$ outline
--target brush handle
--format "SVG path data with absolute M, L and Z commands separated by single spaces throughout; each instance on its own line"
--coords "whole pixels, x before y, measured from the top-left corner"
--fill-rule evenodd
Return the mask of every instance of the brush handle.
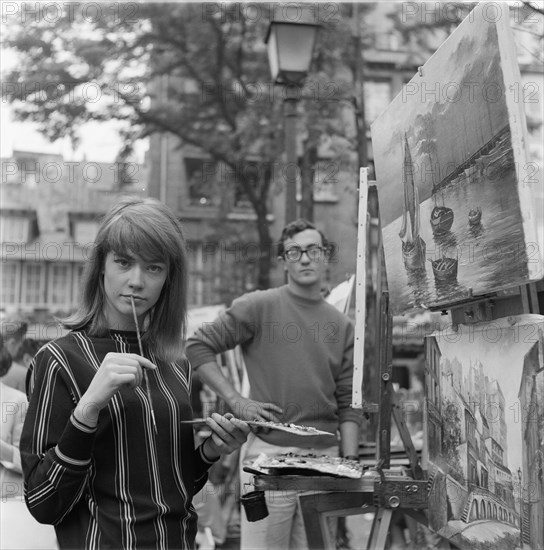
M 143 375 L 146 388 L 146 393 L 150 406 L 151 412 L 151 416 L 155 433 L 157 433 L 157 427 L 154 412 L 153 402 L 152 399 L 147 371 L 145 367 L 142 367 Z M 136 311 L 134 300 L 134 296 L 131 296 L 131 301 L 132 309 L 136 331 L 140 354 L 144 358 L 143 348 Z

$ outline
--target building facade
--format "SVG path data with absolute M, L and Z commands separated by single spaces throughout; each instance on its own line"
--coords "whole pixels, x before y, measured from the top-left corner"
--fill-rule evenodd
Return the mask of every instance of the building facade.
M 119 163 L 76 162 L 67 161 L 59 155 L 48 155 L 27 151 L 14 151 L 12 157 L 1 160 L 2 172 L 0 218 L 1 313 L 9 315 L 16 313 L 36 322 L 46 334 L 28 334 L 42 341 L 56 336 L 54 316 L 64 316 L 74 311 L 78 302 L 84 265 L 91 251 L 100 218 L 122 192 L 143 193 L 141 183 L 135 178 L 133 183 L 122 187 L 118 178 Z M 146 179 L 143 167 L 135 166 L 134 172 L 140 171 L 140 177 Z
M 522 502 L 522 533 L 523 541 L 532 548 L 544 548 L 544 503 L 542 499 L 544 494 L 544 336 L 544 332 L 541 325 L 536 328 L 538 337 L 537 341 L 524 358 L 522 381 L 519 392 L 520 417 L 522 425 L 523 446 L 522 467 L 519 472 L 520 482 L 520 491 L 519 495 Z

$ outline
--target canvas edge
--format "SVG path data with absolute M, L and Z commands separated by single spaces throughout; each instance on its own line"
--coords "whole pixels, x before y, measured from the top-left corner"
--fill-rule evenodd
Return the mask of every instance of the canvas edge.
M 519 89 L 521 82 L 521 75 L 517 58 L 517 50 L 510 22 L 510 12 L 507 4 L 496 3 L 496 8 L 501 10 L 501 15 L 495 23 L 498 36 L 499 51 L 504 81 L 504 90 L 511 134 L 511 140 L 516 172 L 518 189 L 526 249 L 532 244 L 536 244 L 537 258 L 527 260 L 528 282 L 540 279 L 544 276 L 543 257 L 544 238 L 538 232 L 535 208 L 534 193 L 535 187 L 539 182 L 533 180 L 528 170 L 530 166 L 530 155 L 528 147 L 528 138 L 527 123 L 522 92 L 516 95 L 512 90 Z

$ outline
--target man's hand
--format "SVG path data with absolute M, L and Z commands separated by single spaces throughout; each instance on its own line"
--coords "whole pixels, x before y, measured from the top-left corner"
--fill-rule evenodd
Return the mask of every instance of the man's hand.
M 278 415 L 282 415 L 283 411 L 280 407 L 272 403 L 268 403 L 256 401 L 246 398 L 238 397 L 235 403 L 230 404 L 231 408 L 236 416 L 241 419 L 251 421 L 267 421 L 280 422 L 280 419 Z

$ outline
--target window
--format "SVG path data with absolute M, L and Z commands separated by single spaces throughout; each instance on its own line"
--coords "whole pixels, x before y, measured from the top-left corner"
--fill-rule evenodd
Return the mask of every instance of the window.
M 475 433 L 475 423 L 469 412 L 465 409 L 465 419 L 466 437 L 467 441 L 472 441 L 470 442 L 474 443 Z
M 321 202 L 334 202 L 338 201 L 337 188 L 339 163 L 332 160 L 320 160 L 315 164 L 314 177 L 314 201 Z
M 266 174 L 265 172 L 266 166 L 253 161 L 245 162 L 243 169 L 240 173 L 234 173 L 235 179 L 235 190 L 234 203 L 235 207 L 251 208 L 251 203 L 240 181 L 242 175 L 247 181 L 249 186 L 256 190 L 258 189 L 261 183 L 260 179 L 262 178 L 271 177 L 271 174 Z
M 238 296 L 242 294 L 256 289 L 257 271 L 257 263 L 255 262 L 242 261 L 238 262 L 233 261 L 230 267 L 230 284 L 228 289 L 224 289 L 229 295 Z
M 21 264 L 17 262 L 0 262 L 1 283 L 0 285 L 1 295 L 1 302 L 4 304 L 17 304 L 19 300 L 20 266 Z
M 372 81 L 368 80 L 364 82 L 364 100 L 365 104 L 364 108 L 365 112 L 366 123 L 370 124 L 387 108 L 391 101 L 392 86 L 390 80 L 378 81 Z
M 232 245 L 221 242 L 193 242 L 188 244 L 189 268 L 189 279 L 188 300 L 189 306 L 198 306 L 228 303 L 234 298 L 255 288 L 257 268 L 257 262 L 251 261 L 254 257 L 254 248 L 237 242 Z
M 69 305 L 71 296 L 70 265 L 65 263 L 49 263 L 48 282 L 48 303 L 52 305 L 61 306 Z
M 486 489 L 488 489 L 488 484 L 489 476 L 488 472 L 484 469 L 482 469 L 481 472 L 481 486 Z
M 213 242 L 199 243 L 192 242 L 188 247 L 189 265 L 190 277 L 189 275 L 188 304 L 194 306 L 210 305 L 222 303 L 216 290 L 219 284 L 218 278 L 220 257 L 218 244 Z
M 43 304 L 45 300 L 44 292 L 45 288 L 45 264 L 29 263 L 25 263 L 23 266 L 22 291 L 21 302 L 24 304 Z
M 84 263 L 75 263 L 73 265 L 72 290 L 72 305 L 78 305 L 80 295 L 82 291 L 83 276 L 85 265 Z
M 86 220 L 78 220 L 74 222 L 74 240 L 79 246 L 84 247 L 89 245 L 94 242 L 96 235 L 98 231 L 98 224 L 96 221 Z
M 202 305 L 218 304 L 222 302 L 220 290 L 221 279 L 227 278 L 228 274 L 224 272 L 222 264 L 223 258 L 220 248 L 206 246 L 206 248 L 201 248 L 201 294 Z
M 379 50 L 394 51 L 398 51 L 402 44 L 402 40 L 400 36 L 397 32 L 389 28 L 387 32 L 376 32 L 374 35 L 374 44 L 375 48 Z
M 188 286 L 188 304 L 194 306 L 202 305 L 201 299 L 198 298 L 201 296 L 200 274 L 198 268 L 198 245 L 192 243 L 188 243 L 187 247 L 189 271 Z
M 468 455 L 468 468 L 469 480 L 468 478 L 469 483 L 473 484 L 477 484 L 478 482 L 477 467 L 475 459 L 470 455 Z
M 20 177 L 20 182 L 30 187 L 36 187 L 40 180 L 40 165 L 39 160 L 35 157 L 20 157 L 16 159 L 16 160 L 19 171 Z
M 27 241 L 29 220 L 25 217 L 9 216 L 2 216 L 0 219 L 0 229 L 1 241 L 4 242 L 22 243 Z
M 216 182 L 220 180 L 221 174 L 218 174 L 218 165 L 214 160 L 199 158 L 185 158 L 184 162 L 187 186 L 189 196 L 190 204 L 202 206 L 212 206 L 218 201 L 213 198 L 218 194 L 214 191 L 216 186 Z

